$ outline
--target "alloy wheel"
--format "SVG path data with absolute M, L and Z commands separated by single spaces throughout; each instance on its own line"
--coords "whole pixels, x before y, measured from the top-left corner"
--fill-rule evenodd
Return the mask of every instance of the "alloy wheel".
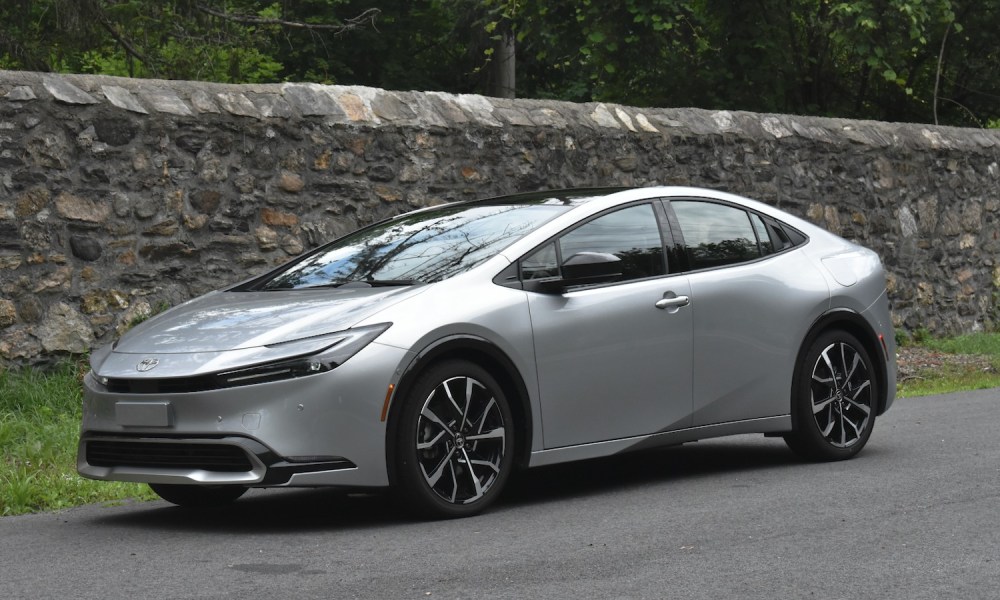
M 418 466 L 427 486 L 439 497 L 450 504 L 466 504 L 473 503 L 483 498 L 500 476 L 507 451 L 504 414 L 493 392 L 477 379 L 467 376 L 457 376 L 446 379 L 436 386 L 423 403 L 416 424 L 416 454 Z
M 872 380 L 863 356 L 850 344 L 838 340 L 823 349 L 813 366 L 810 383 L 812 412 L 821 436 L 831 445 L 838 448 L 849 448 L 862 439 L 872 415 Z

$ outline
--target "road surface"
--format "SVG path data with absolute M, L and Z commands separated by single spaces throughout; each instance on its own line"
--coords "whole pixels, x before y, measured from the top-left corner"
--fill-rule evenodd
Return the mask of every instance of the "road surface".
M 625 598 L 732 599 L 762 598 L 997 599 L 1000 593 L 1000 389 L 899 401 L 877 424 L 869 446 L 852 462 L 813 465 L 798 461 L 778 439 L 749 436 L 702 442 L 623 457 L 529 471 L 516 478 L 498 506 L 482 516 L 457 521 L 423 522 L 407 519 L 384 497 L 346 495 L 322 490 L 255 490 L 227 509 L 195 514 L 162 502 L 82 507 L 61 512 L 0 519 L 0 599 L 220 598 L 224 599 L 349 598 Z

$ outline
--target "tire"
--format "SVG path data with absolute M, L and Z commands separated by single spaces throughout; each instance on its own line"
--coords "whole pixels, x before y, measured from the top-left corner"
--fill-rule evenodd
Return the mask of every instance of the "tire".
M 816 461 L 834 461 L 852 458 L 867 444 L 874 426 L 878 393 L 878 382 L 870 357 L 861 343 L 849 333 L 838 330 L 823 332 L 810 346 L 797 365 L 793 394 L 793 431 L 784 438 L 789 447 L 803 458 Z
M 418 378 L 405 398 L 399 417 L 398 438 L 394 450 L 394 491 L 399 502 L 408 511 L 422 517 L 451 518 L 470 516 L 481 512 L 496 500 L 508 479 L 514 460 L 514 435 L 512 414 L 502 388 L 485 369 L 469 361 L 449 360 L 432 366 Z
M 247 491 L 246 487 L 235 485 L 216 485 L 156 484 L 150 483 L 149 487 L 161 498 L 178 506 L 192 508 L 204 508 L 222 506 L 229 504 L 237 499 Z

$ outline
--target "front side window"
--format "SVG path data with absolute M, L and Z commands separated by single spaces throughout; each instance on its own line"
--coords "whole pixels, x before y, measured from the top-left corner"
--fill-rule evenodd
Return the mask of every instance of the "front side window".
M 671 205 L 677 217 L 693 269 L 709 268 L 752 260 L 761 257 L 761 252 L 757 235 L 748 213 L 742 209 L 727 205 L 696 201 L 673 201 Z
M 521 260 L 522 279 L 526 280 L 559 276 L 559 260 L 565 261 L 575 254 L 582 252 L 596 252 L 616 255 L 622 262 L 622 281 L 662 275 L 666 273 L 662 240 L 654 209 L 649 203 L 625 208 L 596 218 L 564 234 L 555 242 L 547 244 Z
M 550 242 L 521 261 L 521 276 L 523 280 L 543 279 L 559 276 L 559 265 L 555 242 Z

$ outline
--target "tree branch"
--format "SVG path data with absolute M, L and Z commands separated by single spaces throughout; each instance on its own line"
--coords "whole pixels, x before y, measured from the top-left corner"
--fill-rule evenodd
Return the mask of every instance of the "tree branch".
M 945 50 L 945 46 L 949 32 L 952 26 L 952 22 L 949 22 L 946 28 L 942 39 L 937 64 L 933 94 L 933 112 L 934 124 L 938 126 L 938 110 L 939 88 L 942 70 L 942 66 Z
M 356 29 L 370 22 L 373 27 L 377 16 L 382 12 L 380 8 L 369 8 L 353 18 L 346 19 L 337 24 L 318 24 L 259 17 L 258 16 L 221 12 L 201 4 L 194 4 L 195 8 L 203 13 L 237 23 L 257 25 L 278 25 L 283 27 L 312 30 L 332 31 L 336 36 L 351 30 Z
M 102 28 L 106 30 L 123 48 L 127 54 L 133 57 L 149 67 L 154 77 L 157 71 L 155 65 L 124 36 L 114 27 L 101 7 L 96 2 L 89 5 L 93 12 L 93 15 Z

